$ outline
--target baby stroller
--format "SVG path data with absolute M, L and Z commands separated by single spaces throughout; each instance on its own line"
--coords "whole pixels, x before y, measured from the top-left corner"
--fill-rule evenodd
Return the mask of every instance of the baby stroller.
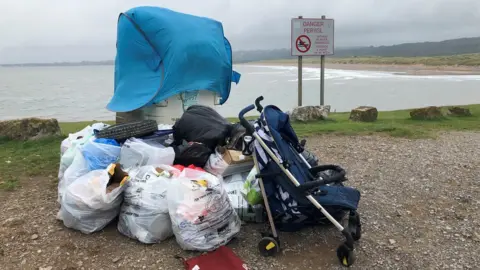
M 285 231 L 295 231 L 307 226 L 330 222 L 346 237 L 346 242 L 337 248 L 337 256 L 343 266 L 350 266 L 355 262 L 354 249 L 354 242 L 361 238 L 361 228 L 360 217 L 356 210 L 360 199 L 360 192 L 355 189 L 343 186 L 343 182 L 347 180 L 345 170 L 335 165 L 322 165 L 311 168 L 301 154 L 304 150 L 305 141 L 299 142 L 298 138 L 290 124 L 288 115 L 275 106 L 270 105 L 263 108 L 260 103 L 263 97 L 258 97 L 254 104 L 243 109 L 239 114 L 239 120 L 246 130 L 243 151 L 245 155 L 252 155 L 258 172 L 257 177 L 263 198 L 272 234 L 264 234 L 258 245 L 260 253 L 264 256 L 271 256 L 280 251 L 279 240 L 277 229 Z M 253 126 L 245 119 L 244 115 L 255 108 L 261 113 L 260 117 Z M 341 221 L 345 223 L 343 227 Z

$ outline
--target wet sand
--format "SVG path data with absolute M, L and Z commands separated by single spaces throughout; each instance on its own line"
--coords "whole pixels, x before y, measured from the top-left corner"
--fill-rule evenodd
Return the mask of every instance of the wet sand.
M 393 72 L 399 75 L 417 75 L 421 76 L 444 75 L 480 75 L 480 67 L 460 66 L 436 66 L 414 65 L 402 65 L 362 64 L 348 64 L 326 63 L 326 68 L 330 69 L 349 70 L 375 71 L 388 72 Z M 265 61 L 267 62 L 252 62 L 247 64 L 251 65 L 280 66 L 297 66 L 297 62 L 287 61 L 279 61 L 271 62 Z M 304 63 L 302 67 L 320 67 L 320 64 Z

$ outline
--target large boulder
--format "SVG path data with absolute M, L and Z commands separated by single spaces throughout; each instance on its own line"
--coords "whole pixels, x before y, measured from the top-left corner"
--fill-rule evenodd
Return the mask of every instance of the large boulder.
M 443 118 L 443 114 L 440 107 L 432 106 L 428 106 L 430 107 L 419 108 L 415 109 L 410 112 L 410 117 L 415 120 L 437 120 Z
M 330 107 L 331 106 L 328 105 L 324 106 L 302 106 L 294 108 L 292 112 L 290 113 L 289 113 L 291 120 L 301 122 L 305 122 L 323 120 L 327 119 L 330 111 Z
M 0 121 L 0 137 L 5 137 L 9 139 L 16 140 L 23 140 L 36 139 L 48 137 L 53 136 L 61 136 L 61 131 L 57 119 L 50 119 L 28 118 L 23 119 L 13 120 Z
M 361 106 L 356 108 L 351 111 L 349 119 L 353 121 L 360 122 L 372 122 L 376 121 L 378 116 L 378 112 L 377 108 L 370 106 Z
M 449 115 L 456 116 L 473 116 L 468 108 L 456 107 L 456 106 L 448 109 L 449 111 Z

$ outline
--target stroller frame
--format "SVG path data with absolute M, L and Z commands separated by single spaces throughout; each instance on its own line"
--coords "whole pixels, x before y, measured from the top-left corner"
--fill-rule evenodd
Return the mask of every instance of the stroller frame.
M 355 261 L 354 246 L 354 242 L 360 238 L 360 228 L 361 228 L 359 215 L 355 212 L 350 211 L 349 223 L 353 220 L 356 230 L 350 224 L 344 227 L 308 192 L 306 192 L 306 198 L 343 234 L 346 239 L 344 243 L 337 248 L 337 256 L 343 266 L 351 266 Z M 258 174 L 254 177 L 258 180 L 266 211 L 271 231 L 271 235 L 264 235 L 258 245 L 260 253 L 264 256 L 272 256 L 280 251 L 280 243 L 277 230 L 269 204 L 262 177 L 260 172 L 257 158 L 255 153 L 252 154 L 255 169 Z M 278 165 L 281 170 L 296 187 L 300 187 L 300 183 L 290 171 L 284 165 L 270 148 L 266 144 L 250 123 L 245 119 L 244 115 L 255 108 L 262 114 L 263 108 L 260 103 L 263 99 L 263 95 L 256 99 L 255 104 L 252 104 L 242 110 L 239 114 L 239 119 L 241 124 L 246 130 L 246 135 L 250 135 L 254 138 L 273 161 Z M 338 181 L 325 179 L 313 181 L 326 184 Z M 310 168 L 312 168 L 301 154 L 299 154 L 304 163 Z M 244 152 L 248 152 L 248 149 L 244 149 Z M 244 147 L 249 148 L 251 146 L 247 145 Z

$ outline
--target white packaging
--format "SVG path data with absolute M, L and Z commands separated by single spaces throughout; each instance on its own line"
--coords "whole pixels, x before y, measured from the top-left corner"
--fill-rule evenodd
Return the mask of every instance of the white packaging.
M 152 142 L 147 143 L 140 139 L 132 138 L 127 140 L 124 144 L 121 149 L 120 158 L 120 163 L 124 169 L 130 169 L 143 166 L 160 164 L 167 165 L 172 165 L 175 158 L 175 150 L 171 147 L 166 147 L 160 144 L 156 144 Z
M 173 231 L 178 244 L 185 250 L 210 251 L 228 243 L 231 239 L 237 235 L 240 230 L 241 222 L 231 204 L 227 194 L 222 185 L 222 179 L 209 173 L 185 168 L 177 179 L 172 180 L 167 193 L 169 211 L 172 222 Z
M 96 170 L 90 172 L 78 179 L 68 186 L 62 199 L 61 208 L 61 214 L 63 222 L 66 227 L 81 231 L 82 233 L 89 234 L 101 230 L 107 225 L 119 214 L 122 201 L 122 194 L 126 185 L 121 185 L 110 192 L 107 192 L 107 187 L 110 177 L 108 173 L 108 169 L 105 170 Z
M 133 169 L 129 172 L 130 178 L 124 193 L 124 201 L 120 212 L 118 226 L 119 232 L 126 236 L 144 243 L 149 244 L 158 243 L 174 235 L 168 209 L 167 194 L 167 190 L 171 180 L 173 171 L 180 173 L 177 169 L 166 165 L 152 166 L 148 165 L 142 167 Z M 164 169 L 164 173 L 159 173 L 156 168 Z

